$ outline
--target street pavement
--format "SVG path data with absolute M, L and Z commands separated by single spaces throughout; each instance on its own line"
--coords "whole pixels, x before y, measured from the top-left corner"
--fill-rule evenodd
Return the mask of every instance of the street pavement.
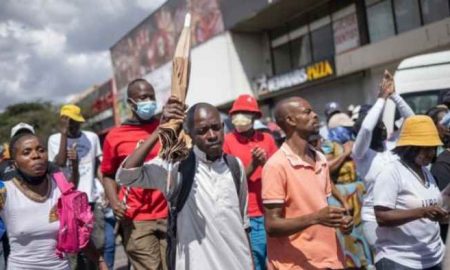
M 128 270 L 127 267 L 127 258 L 122 244 L 117 244 L 116 247 L 115 259 L 114 268 L 116 270 Z

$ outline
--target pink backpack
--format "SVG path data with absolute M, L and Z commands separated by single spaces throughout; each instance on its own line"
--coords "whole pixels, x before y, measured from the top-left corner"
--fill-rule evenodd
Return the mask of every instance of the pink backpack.
M 94 216 L 90 207 L 86 193 L 77 191 L 73 184 L 67 181 L 63 173 L 61 172 L 53 173 L 53 177 L 57 184 L 57 185 L 61 192 L 61 196 L 58 200 L 57 209 L 60 224 L 57 241 L 56 254 L 60 257 L 62 257 L 62 253 L 78 253 L 82 249 L 87 246 L 93 229 L 94 221 Z

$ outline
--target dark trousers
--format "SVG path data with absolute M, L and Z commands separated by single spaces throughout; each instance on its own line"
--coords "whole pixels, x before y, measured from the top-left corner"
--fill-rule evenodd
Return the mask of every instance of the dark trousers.
M 384 258 L 380 260 L 375 264 L 377 270 L 416 270 L 416 269 L 405 266 L 404 266 L 393 261 L 385 258 Z M 441 265 L 439 264 L 432 267 L 423 269 L 424 270 L 442 270 Z

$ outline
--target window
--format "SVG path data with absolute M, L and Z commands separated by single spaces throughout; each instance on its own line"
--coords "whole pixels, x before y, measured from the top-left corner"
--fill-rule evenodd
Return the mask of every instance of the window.
M 292 56 L 294 67 L 302 67 L 310 63 L 312 59 L 311 58 L 311 49 L 309 35 L 304 35 L 300 37 L 299 37 L 292 41 Z
M 287 72 L 291 70 L 291 59 L 290 46 L 289 42 L 284 44 L 273 48 L 273 58 L 274 64 L 275 74 L 282 74 Z
M 426 24 L 441 20 L 450 16 L 449 0 L 365 0 L 370 39 L 372 43 L 382 40 L 394 35 L 414 29 Z
M 391 36 L 395 35 L 395 31 L 391 0 L 385 0 L 383 1 L 379 1 L 367 7 L 367 12 L 369 32 L 371 43 L 376 42 L 382 40 Z M 368 1 L 366 0 L 366 4 Z
M 332 15 L 332 19 L 334 39 L 335 53 L 337 54 L 342 53 L 354 48 L 358 47 L 360 44 L 358 21 L 355 4 L 354 4 L 335 12 Z
M 396 19 L 397 27 L 397 32 L 400 33 L 416 28 L 420 27 L 421 23 L 420 19 L 420 15 L 419 2 L 415 0 L 394 0 L 394 7 Z
M 425 24 L 431 23 L 442 19 L 447 17 L 450 15 L 449 2 L 448 0 L 419 0 L 421 1 L 422 13 L 423 19 Z
M 311 32 L 312 45 L 313 53 L 313 57 L 314 61 L 322 60 L 326 58 L 332 57 L 334 54 L 334 37 L 332 28 L 330 23 L 326 25 Z
M 438 104 L 439 92 L 439 91 L 427 91 L 426 93 L 408 94 L 401 95 L 415 113 L 418 114 L 426 114 L 427 111 Z

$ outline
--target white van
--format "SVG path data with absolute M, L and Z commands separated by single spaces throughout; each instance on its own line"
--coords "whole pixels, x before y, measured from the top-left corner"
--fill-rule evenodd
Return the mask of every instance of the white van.
M 416 114 L 425 114 L 428 109 L 441 103 L 443 95 L 450 89 L 450 50 L 420 55 L 404 59 L 399 65 L 395 72 L 394 77 L 396 88 L 396 92 L 400 94 L 411 107 Z M 396 113 L 394 102 L 390 101 L 386 105 L 383 116 L 383 120 L 390 134 L 393 130 Z

